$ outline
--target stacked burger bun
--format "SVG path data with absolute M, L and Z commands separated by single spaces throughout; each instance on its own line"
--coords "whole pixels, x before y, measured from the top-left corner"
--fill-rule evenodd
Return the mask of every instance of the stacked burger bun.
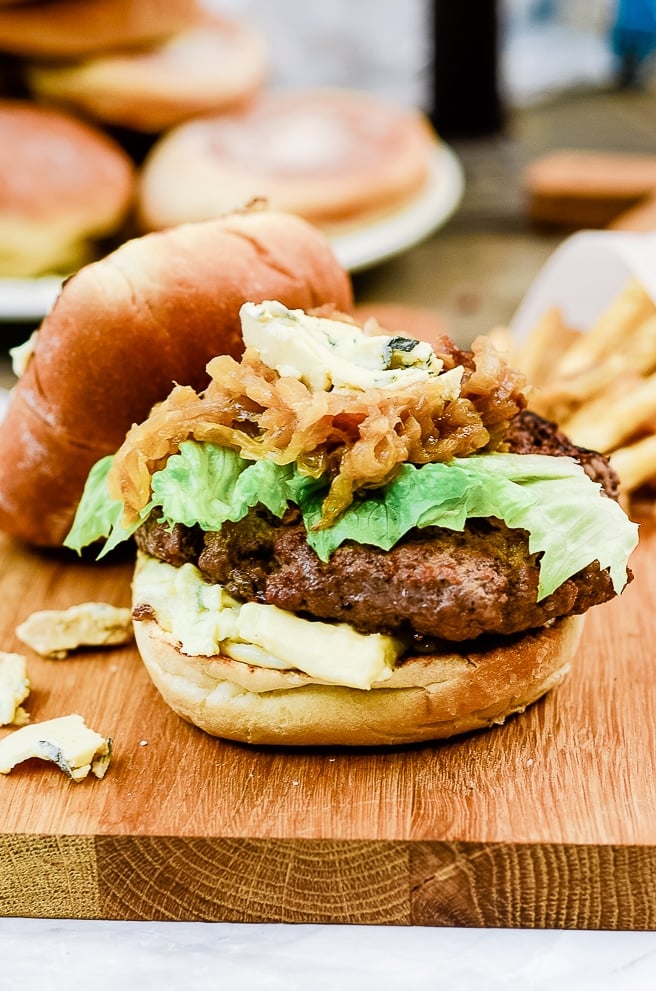
M 197 9 L 194 0 L 51 0 L 47 2 L 36 2 L 13 4 L 4 4 L 0 10 L 0 45 L 2 50 L 26 57 L 63 58 L 76 58 L 118 47 L 132 47 L 155 42 L 187 26 L 194 17 Z
M 0 202 L 0 277 L 32 277 L 50 273 L 68 275 L 93 258 L 100 257 L 135 233 L 134 208 L 139 163 L 151 144 L 163 131 L 197 113 L 231 109 L 251 99 L 264 82 L 267 62 L 264 42 L 250 27 L 210 14 L 194 0 L 52 0 L 48 2 L 0 3 Z
M 1 241 L 4 228 L 29 230 L 33 217 L 0 221 L 0 276 L 31 276 L 49 272 L 68 274 L 95 253 L 96 258 L 129 237 L 185 223 L 211 219 L 260 199 L 274 209 L 298 214 L 333 237 L 351 232 L 405 208 L 436 177 L 438 138 L 422 112 L 360 90 L 343 88 L 279 89 L 269 85 L 270 59 L 266 41 L 254 25 L 223 15 L 220 4 L 202 0 L 40 0 L 12 3 L 0 1 L 0 99 L 21 99 L 57 115 L 66 115 L 114 140 L 109 155 L 129 157 L 134 170 L 129 206 L 116 207 L 109 225 L 79 192 L 84 222 L 64 238 L 46 210 L 39 232 L 48 243 L 85 241 L 84 250 L 35 251 L 29 260 L 14 242 L 5 250 Z M 57 199 L 64 178 L 77 190 L 76 169 L 63 170 L 59 185 L 50 185 L 52 171 L 35 161 L 33 170 L 23 155 L 19 168 L 35 185 L 43 182 L 41 199 Z M 98 179 L 96 205 L 104 196 L 104 183 Z M 61 211 L 66 210 L 70 197 L 63 194 Z M 48 118 L 32 116 L 35 126 Z M 11 190 L 13 179 L 3 182 Z
M 232 114 L 206 115 L 180 124 L 157 141 L 144 162 L 139 191 L 139 221 L 142 230 L 155 229 L 187 221 L 206 219 L 258 197 L 266 199 L 273 207 L 299 214 L 328 232 L 341 232 L 396 211 L 427 183 L 437 138 L 421 112 L 396 106 L 372 94 L 347 89 L 321 89 L 283 90 L 266 93 L 244 110 Z
M 131 159 L 109 136 L 73 117 L 23 101 L 0 100 L 0 276 L 30 277 L 51 271 L 71 271 L 90 260 L 101 241 L 119 230 L 129 212 L 133 197 L 135 171 Z
M 102 124 L 127 128 L 150 134 L 158 133 L 194 115 L 210 111 L 220 112 L 244 104 L 257 93 L 265 80 L 267 65 L 265 44 L 259 34 L 248 26 L 195 8 L 185 2 L 184 20 L 159 39 L 151 37 L 146 45 L 118 47 L 114 44 L 64 60 L 30 60 L 26 66 L 27 85 L 35 97 L 84 114 Z M 154 18 L 152 23 L 160 28 L 162 23 Z M 176 10 L 172 9 L 166 8 L 169 17 Z
M 0 57 L 3 61 L 5 86 L 14 89 L 9 95 L 22 95 L 37 102 L 78 115 L 97 126 L 113 130 L 134 157 L 141 157 L 149 142 L 137 140 L 140 135 L 156 135 L 191 116 L 207 112 L 219 112 L 245 104 L 260 90 L 268 74 L 268 58 L 265 41 L 251 25 L 213 13 L 198 0 L 44 0 L 16 6 L 0 5 Z

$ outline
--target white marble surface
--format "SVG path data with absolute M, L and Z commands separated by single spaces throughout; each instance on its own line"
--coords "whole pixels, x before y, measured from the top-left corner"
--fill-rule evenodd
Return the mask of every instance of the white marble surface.
M 656 933 L 636 933 L 439 929 L 387 927 L 260 925 L 191 923 L 141 923 L 21 919 L 0 919 L 0 990 L 43 991 L 111 991 L 187 989 L 195 991 L 336 991 L 436 991 L 440 989 L 499 991 L 607 991 L 652 991 L 656 986 Z

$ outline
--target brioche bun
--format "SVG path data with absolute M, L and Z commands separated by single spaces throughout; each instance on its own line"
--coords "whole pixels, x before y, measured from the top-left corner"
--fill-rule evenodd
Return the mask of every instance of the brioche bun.
M 137 648 L 154 685 L 170 708 L 183 718 L 214 736 L 260 745 L 351 746 L 399 745 L 441 739 L 503 723 L 507 717 L 521 711 L 563 681 L 579 644 L 585 616 L 571 616 L 536 631 L 497 641 L 491 647 L 459 650 L 457 645 L 445 645 L 445 654 L 409 657 L 401 662 L 384 686 L 366 691 L 342 686 L 317 684 L 301 672 L 258 668 L 226 657 L 186 656 L 154 619 L 134 620 Z M 134 586 L 134 604 L 142 603 L 137 570 Z
M 100 122 L 150 133 L 162 131 L 198 113 L 231 109 L 253 97 L 263 84 L 267 70 L 266 48 L 260 35 L 244 24 L 210 15 L 152 48 L 103 54 L 85 61 L 61 63 L 45 62 L 26 66 L 28 85 L 37 98 L 80 111 Z
M 268 93 L 240 113 L 206 116 L 181 124 L 157 141 L 145 160 L 141 176 L 138 212 L 142 228 L 148 230 L 188 221 L 206 219 L 258 197 L 264 197 L 273 207 L 298 214 L 327 230 L 338 231 L 392 211 L 421 189 L 428 177 L 431 153 L 438 141 L 424 117 L 416 111 L 402 109 L 369 94 L 345 90 L 297 90 Z
M 310 309 L 329 303 L 348 313 L 352 306 L 351 283 L 320 232 L 299 218 L 273 211 L 252 210 L 200 224 L 188 225 L 128 241 L 104 259 L 87 266 L 67 280 L 50 314 L 44 319 L 25 370 L 14 389 L 5 418 L 0 425 L 0 529 L 33 545 L 60 546 L 72 523 L 88 471 L 98 459 L 118 449 L 130 425 L 147 417 L 153 405 L 167 397 L 175 382 L 201 390 L 207 383 L 205 364 L 218 353 L 240 356 L 243 346 L 238 310 L 244 302 L 280 298 L 287 306 Z
M 0 7 L 0 50 L 24 56 L 63 58 L 73 58 L 118 47 L 137 46 L 155 42 L 187 27 L 200 16 L 200 8 L 195 0 L 51 0 L 47 2 L 34 2 Z
M 131 206 L 134 190 L 134 166 L 126 154 L 109 136 L 71 116 L 22 101 L 0 100 L 0 276 L 31 277 L 51 271 L 68 272 L 93 258 L 95 240 L 116 233 Z

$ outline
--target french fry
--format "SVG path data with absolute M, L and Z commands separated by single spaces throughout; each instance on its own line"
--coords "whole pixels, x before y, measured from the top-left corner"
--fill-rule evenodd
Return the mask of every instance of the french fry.
M 656 313 L 638 325 L 626 340 L 618 357 L 624 360 L 628 367 L 641 374 L 648 374 L 656 369 Z
M 557 379 L 552 383 L 548 383 L 536 397 L 533 405 L 536 412 L 549 416 L 559 422 L 566 422 L 580 405 L 594 399 L 614 385 L 627 367 L 622 355 L 611 355 L 603 363 L 591 367 L 570 378 Z
M 564 430 L 577 445 L 599 451 L 606 454 L 620 446 L 643 425 L 656 416 L 656 374 L 652 374 L 641 382 L 636 388 L 630 390 L 611 403 L 602 398 L 600 409 L 598 404 L 583 405 L 567 420 L 562 424 Z
M 652 479 L 656 477 L 656 432 L 635 442 L 619 448 L 611 453 L 609 459 L 611 464 L 619 476 L 623 490 L 628 491 L 633 491 Z
M 582 335 L 565 351 L 554 372 L 559 376 L 570 376 L 581 372 L 612 351 L 620 350 L 629 334 L 639 325 L 656 312 L 656 308 L 650 296 L 636 280 L 631 280 L 622 292 L 608 305 L 588 332 Z
M 613 300 L 587 333 L 566 326 L 558 309 L 548 310 L 511 357 L 516 367 L 527 375 L 529 385 L 534 387 L 528 403 L 534 411 L 556 422 L 576 445 L 600 451 L 607 455 L 620 480 L 620 500 L 627 512 L 643 521 L 656 518 L 656 305 L 638 283 L 633 281 Z
M 514 360 L 515 367 L 526 375 L 530 383 L 538 387 L 550 378 L 551 372 L 559 357 L 572 341 L 581 335 L 567 327 L 563 320 L 561 310 L 554 308 L 548 310 L 517 349 Z

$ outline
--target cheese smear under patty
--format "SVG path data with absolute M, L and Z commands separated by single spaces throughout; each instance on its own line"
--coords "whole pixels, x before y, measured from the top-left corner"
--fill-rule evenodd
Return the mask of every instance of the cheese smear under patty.
M 225 592 L 222 586 L 206 582 L 197 568 L 191 562 L 177 567 L 140 554 L 134 580 L 134 602 L 149 605 L 155 612 L 159 626 L 178 643 L 183 654 L 213 657 L 220 654 L 257 667 L 301 671 L 318 683 L 341 685 L 361 689 L 368 689 L 390 678 L 397 660 L 405 646 L 401 640 L 381 634 L 360 634 L 347 624 L 304 619 L 272 605 L 256 603 L 240 603 Z

